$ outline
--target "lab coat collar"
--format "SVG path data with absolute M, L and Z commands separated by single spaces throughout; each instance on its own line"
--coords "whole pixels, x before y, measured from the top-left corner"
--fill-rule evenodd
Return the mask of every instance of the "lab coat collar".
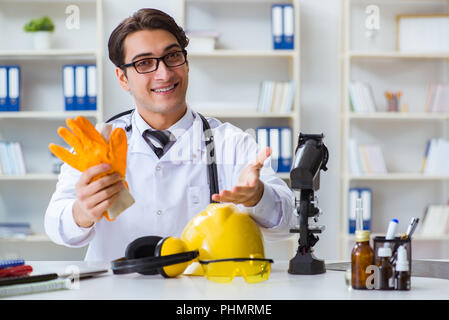
M 130 153 L 141 153 L 149 155 L 157 161 L 171 161 L 176 163 L 181 161 L 198 160 L 202 158 L 202 152 L 201 152 L 204 140 L 203 135 L 202 123 L 201 119 L 196 112 L 189 108 L 188 107 L 186 114 L 181 120 L 177 122 L 178 126 L 172 125 L 179 130 L 174 130 L 174 133 L 177 140 L 173 145 L 161 159 L 158 159 L 154 152 L 143 138 L 142 133 L 145 127 L 149 127 L 137 112 L 134 112 L 132 118 L 132 132 L 128 147 Z M 181 125 L 188 125 L 188 122 L 192 120 L 193 122 L 187 130 L 182 133 L 182 132 L 178 123 L 182 120 Z M 142 125 L 142 120 L 146 124 Z

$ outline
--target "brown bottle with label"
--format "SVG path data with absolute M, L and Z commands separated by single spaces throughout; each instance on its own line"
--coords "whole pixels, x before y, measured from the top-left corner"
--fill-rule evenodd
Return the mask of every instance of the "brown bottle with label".
M 366 273 L 366 268 L 369 266 L 374 264 L 374 252 L 369 243 L 370 239 L 370 231 L 366 230 L 357 230 L 355 233 L 356 243 L 352 251 L 351 256 L 351 285 L 353 289 L 367 289 L 366 284 L 367 279 L 370 275 L 370 273 Z

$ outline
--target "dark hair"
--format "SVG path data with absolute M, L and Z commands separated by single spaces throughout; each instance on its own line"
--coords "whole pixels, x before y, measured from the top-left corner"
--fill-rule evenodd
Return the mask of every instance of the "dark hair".
M 142 30 L 147 30 L 162 29 L 167 31 L 174 35 L 182 49 L 186 48 L 189 41 L 185 34 L 184 30 L 179 26 L 177 24 L 173 18 L 167 14 L 159 10 L 150 8 L 143 8 L 134 13 L 132 16 L 127 18 L 120 23 L 112 32 L 109 39 L 108 43 L 109 59 L 118 67 L 124 63 L 124 48 L 123 44 L 127 35 L 134 32 Z

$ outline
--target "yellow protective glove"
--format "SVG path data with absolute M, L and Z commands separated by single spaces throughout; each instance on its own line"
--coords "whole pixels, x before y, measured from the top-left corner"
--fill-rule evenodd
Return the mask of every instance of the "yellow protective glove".
M 68 144 L 74 148 L 75 154 L 60 146 L 50 143 L 49 148 L 52 153 L 64 162 L 76 169 L 82 172 L 93 166 L 104 163 L 111 164 L 110 170 L 95 177 L 93 181 L 113 172 L 118 172 L 123 179 L 125 178 L 126 170 L 127 144 L 127 139 L 125 131 L 121 128 L 117 128 L 112 131 L 109 138 L 109 144 L 88 120 L 82 116 L 78 116 L 73 120 L 69 118 L 66 119 L 66 124 L 72 131 L 64 127 L 58 127 L 58 133 L 64 140 Z M 116 219 L 109 217 L 107 210 L 104 214 L 109 221 Z M 125 185 L 129 191 L 128 185 L 125 180 Z M 132 204 L 128 203 L 128 207 Z

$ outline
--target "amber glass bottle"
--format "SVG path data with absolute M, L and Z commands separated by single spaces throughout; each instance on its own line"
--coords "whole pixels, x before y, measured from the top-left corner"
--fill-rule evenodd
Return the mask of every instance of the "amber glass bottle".
M 355 233 L 356 243 L 352 251 L 351 256 L 351 285 L 353 289 L 366 289 L 366 281 L 370 274 L 371 273 L 366 273 L 366 268 L 369 266 L 374 264 L 374 253 L 369 243 L 370 237 L 370 232 L 367 230 L 357 230 Z

